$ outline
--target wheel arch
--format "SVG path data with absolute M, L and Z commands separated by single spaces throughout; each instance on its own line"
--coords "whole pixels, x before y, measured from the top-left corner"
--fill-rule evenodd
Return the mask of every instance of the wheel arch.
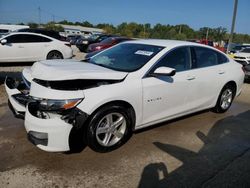
M 96 112 L 102 108 L 106 107 L 107 106 L 114 105 L 121 106 L 125 107 L 128 111 L 129 116 L 131 117 L 132 129 L 133 130 L 135 129 L 136 119 L 136 113 L 134 108 L 129 102 L 122 100 L 113 100 L 115 101 L 110 101 L 105 103 L 101 105 L 92 112 L 89 117 L 92 117 Z
M 228 85 L 229 85 L 234 87 L 234 97 L 236 95 L 237 91 L 237 83 L 234 81 L 232 80 L 228 82 L 223 86 L 223 88 Z
M 64 56 L 62 52 L 58 50 L 54 49 L 50 49 L 52 50 L 49 50 L 46 56 L 46 59 L 48 59 L 48 55 L 52 52 L 56 52 L 61 54 L 61 55 L 64 60 Z

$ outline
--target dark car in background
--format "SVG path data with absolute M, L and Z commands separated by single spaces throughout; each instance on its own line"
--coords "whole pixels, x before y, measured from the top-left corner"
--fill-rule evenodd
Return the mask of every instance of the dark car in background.
M 98 43 L 94 43 L 90 45 L 89 46 L 87 50 L 88 53 L 96 51 L 100 51 L 108 48 L 122 42 L 130 40 L 134 40 L 133 39 L 125 37 L 110 37 Z
M 114 37 L 117 35 L 103 34 L 94 34 L 92 35 L 88 38 L 78 39 L 76 43 L 76 47 L 82 52 L 87 52 L 87 49 L 89 45 L 94 43 L 98 43 L 104 40 L 109 37 Z
M 82 38 L 84 38 L 84 36 L 80 35 L 68 35 L 66 40 L 72 45 L 75 45 L 77 41 L 78 40 Z
M 247 66 L 244 66 L 245 77 L 245 81 L 249 83 L 250 81 L 250 65 L 245 65 Z
M 60 35 L 59 32 L 53 30 L 41 29 L 42 28 L 34 29 L 30 28 L 26 28 L 24 29 L 20 29 L 16 31 L 19 32 L 29 32 L 42 34 L 53 38 L 58 39 L 56 40 L 66 41 L 66 37 Z

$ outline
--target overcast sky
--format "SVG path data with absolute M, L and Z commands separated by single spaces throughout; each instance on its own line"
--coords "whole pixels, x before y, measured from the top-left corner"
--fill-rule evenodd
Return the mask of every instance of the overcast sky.
M 153 25 L 157 23 L 174 25 L 179 24 L 187 24 L 195 29 L 206 26 L 211 27 L 217 27 L 221 26 L 226 28 L 230 31 L 233 9 L 234 0 L 154 0 L 89 0 L 0 0 L 0 23 L 39 22 L 38 6 L 41 8 L 41 21 L 45 23 L 52 20 L 59 21 L 65 19 L 73 22 L 86 20 L 94 24 L 101 23 L 109 23 L 117 25 L 123 22 L 150 23 Z M 250 34 L 250 0 L 239 0 L 237 20 L 236 23 L 236 32 Z

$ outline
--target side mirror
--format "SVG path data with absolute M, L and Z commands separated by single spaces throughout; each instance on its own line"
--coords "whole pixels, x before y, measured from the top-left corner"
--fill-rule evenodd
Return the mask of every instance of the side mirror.
M 7 40 L 5 39 L 3 39 L 0 41 L 2 45 L 5 45 L 7 42 Z
M 174 76 L 176 74 L 176 70 L 172 68 L 166 67 L 158 67 L 153 73 L 152 75 L 155 76 Z

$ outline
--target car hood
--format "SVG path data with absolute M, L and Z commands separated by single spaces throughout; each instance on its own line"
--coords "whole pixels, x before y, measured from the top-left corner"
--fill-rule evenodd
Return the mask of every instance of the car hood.
M 36 78 L 42 80 L 54 81 L 65 80 L 83 79 L 100 80 L 104 79 L 105 80 L 120 80 L 124 79 L 127 75 L 129 73 L 125 72 L 116 71 L 106 68 L 93 64 L 90 63 L 73 60 L 47 60 L 45 61 L 36 62 L 30 69 L 23 70 L 23 74 L 25 71 L 26 75 L 27 76 L 23 75 L 27 78 L 28 76 L 30 81 L 31 78 Z
M 238 52 L 239 53 L 235 53 L 234 56 L 245 57 L 250 57 L 250 53 Z

